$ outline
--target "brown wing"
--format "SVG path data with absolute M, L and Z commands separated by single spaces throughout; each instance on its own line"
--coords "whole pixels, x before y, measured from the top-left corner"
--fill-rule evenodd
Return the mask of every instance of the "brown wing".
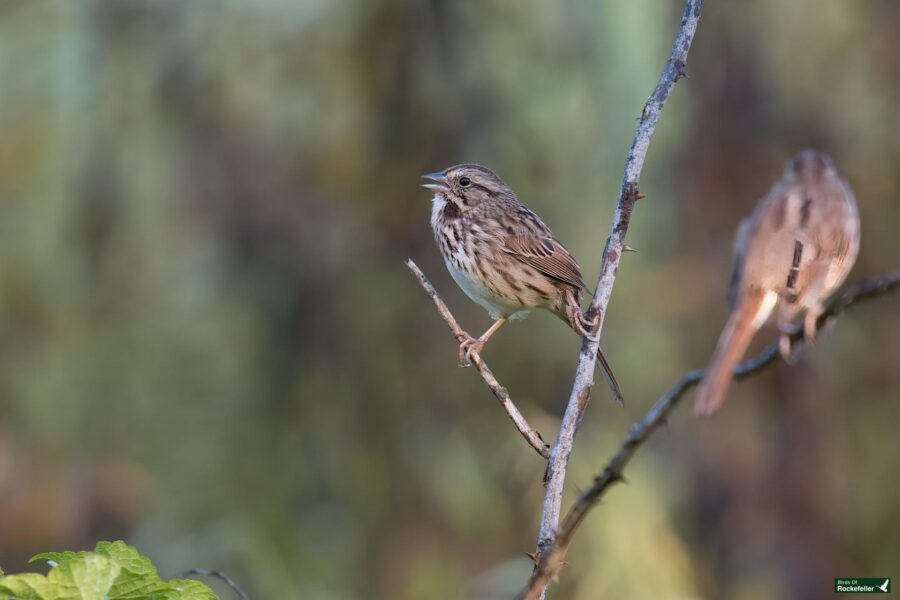
M 564 247 L 555 238 L 527 232 L 520 232 L 505 238 L 504 243 L 504 251 L 552 278 L 562 281 L 582 290 L 588 291 L 583 281 L 578 264 Z
M 744 255 L 746 252 L 747 239 L 753 224 L 750 219 L 744 219 L 739 225 L 734 246 L 735 258 L 728 289 L 728 305 L 730 310 L 735 310 L 738 301 L 743 268 Z

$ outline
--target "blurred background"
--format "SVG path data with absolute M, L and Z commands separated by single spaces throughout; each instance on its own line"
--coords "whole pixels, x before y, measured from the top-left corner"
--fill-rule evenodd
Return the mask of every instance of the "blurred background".
M 456 342 L 402 262 L 411 256 L 424 268 L 467 330 L 480 333 L 490 321 L 449 279 L 430 233 L 430 195 L 419 187 L 421 174 L 470 160 L 492 166 L 566 243 L 593 284 L 636 120 L 666 58 L 684 5 L 680 0 L 220 0 L 4 0 L 0 6 L 0 566 L 15 573 L 38 551 L 91 548 L 98 539 L 124 538 L 153 559 L 165 577 L 191 567 L 223 569 L 257 598 L 509 598 L 526 581 L 538 523 L 544 463 L 522 440 L 474 371 L 456 368 Z M 685 371 L 705 364 L 724 321 L 734 230 L 780 174 L 785 157 L 808 146 L 828 151 L 857 194 L 863 221 L 862 250 L 850 283 L 888 271 L 900 265 L 900 4 L 891 0 L 761 0 L 707 3 L 683 81 L 674 90 L 651 146 L 627 242 L 637 248 L 621 265 L 602 339 L 628 400 L 618 407 L 599 385 L 575 445 L 564 507 L 601 467 L 634 420 Z M 694 420 L 683 406 L 629 467 L 629 485 L 615 488 L 579 531 L 553 598 L 820 598 L 831 594 L 833 577 L 896 576 L 900 558 L 900 298 L 889 296 L 851 311 L 791 369 L 781 364 L 733 387 L 725 408 L 711 420 Z M 498 333 L 484 356 L 533 425 L 552 441 L 570 388 L 580 342 L 550 314 L 537 314 Z M 775 338 L 769 327 L 754 347 Z

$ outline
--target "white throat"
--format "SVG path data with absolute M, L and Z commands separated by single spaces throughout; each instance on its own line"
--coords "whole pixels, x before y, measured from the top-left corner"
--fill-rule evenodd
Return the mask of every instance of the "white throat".
M 432 201 L 432 208 L 431 223 L 433 227 L 436 225 L 441 213 L 448 201 L 444 193 L 439 192 L 434 194 Z

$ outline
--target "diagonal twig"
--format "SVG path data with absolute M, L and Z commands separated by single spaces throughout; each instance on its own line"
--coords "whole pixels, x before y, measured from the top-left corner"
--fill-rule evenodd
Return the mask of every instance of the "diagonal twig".
M 657 428 L 666 423 L 668 417 L 680 401 L 685 392 L 699 382 L 704 374 L 704 370 L 694 370 L 687 373 L 650 408 L 641 419 L 634 423 L 619 448 L 589 488 L 584 491 L 565 517 L 552 545 L 545 549 L 526 587 L 516 598 L 521 600 L 534 599 L 562 566 L 566 551 L 574 533 L 589 511 L 612 485 L 623 480 L 623 471 L 632 457 Z M 900 268 L 883 276 L 857 284 L 835 300 L 831 302 L 817 321 L 817 330 L 822 329 L 827 323 L 852 305 L 883 295 L 900 288 Z M 777 341 L 770 344 L 759 354 L 735 367 L 733 373 L 737 379 L 759 371 L 775 361 L 779 353 Z M 802 343 L 802 331 L 791 336 L 794 343 Z
M 574 382 L 556 441 L 551 450 L 545 477 L 545 492 L 536 553 L 538 557 L 552 543 L 559 520 L 566 470 L 576 431 L 590 397 L 600 333 L 624 246 L 624 241 L 635 202 L 642 197 L 638 191 L 638 183 L 651 138 L 664 105 L 675 83 L 685 76 L 685 67 L 689 50 L 698 24 L 704 0 L 687 0 L 682 19 L 669 56 L 654 90 L 646 102 L 627 158 L 610 233 L 606 241 L 598 282 L 587 314 L 588 318 L 598 317 L 599 324 L 594 339 L 583 340 Z
M 512 401 L 507 389 L 498 382 L 478 352 L 473 351 L 470 355 L 474 366 L 509 416 L 520 433 L 526 440 L 545 460 L 550 454 L 549 448 L 537 431 L 533 429 Z M 425 275 L 412 259 L 407 259 L 406 265 L 418 279 L 420 284 L 433 301 L 438 311 L 460 343 L 466 339 L 466 334 L 460 326 L 438 293 Z
M 225 574 L 218 570 L 196 569 L 191 569 L 175 575 L 175 579 L 186 579 L 193 576 L 209 577 L 218 579 L 222 581 L 243 600 L 249 600 L 248 596 L 238 584 Z

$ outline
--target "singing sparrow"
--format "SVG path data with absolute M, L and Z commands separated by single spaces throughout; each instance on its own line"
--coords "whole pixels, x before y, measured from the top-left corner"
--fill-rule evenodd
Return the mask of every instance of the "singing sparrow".
M 475 164 L 462 164 L 423 177 L 435 182 L 422 186 L 434 191 L 431 223 L 436 240 L 451 276 L 471 299 L 486 309 L 495 322 L 478 338 L 468 337 L 459 347 L 461 365 L 469 364 L 471 351 L 480 351 L 487 340 L 508 320 L 525 317 L 531 309 L 545 308 L 563 320 L 580 335 L 589 336 L 598 319 L 587 320 L 580 306 L 580 294 L 588 291 L 575 260 L 537 215 L 522 204 L 508 185 L 489 169 Z M 602 352 L 598 350 L 598 361 L 605 379 L 617 400 L 622 401 L 620 387 Z
M 807 150 L 792 157 L 787 161 L 783 175 L 739 229 L 736 244 L 736 258 L 729 291 L 730 315 L 698 391 L 695 402 L 695 414 L 710 415 L 721 405 L 732 377 L 732 369 L 742 357 L 753 336 L 777 306 L 778 325 L 781 331 L 780 350 L 786 360 L 791 361 L 790 335 L 800 328 L 795 324 L 803 314 L 803 331 L 805 339 L 812 339 L 825 301 L 846 278 L 857 257 L 860 240 L 860 224 L 857 206 L 849 186 L 839 177 L 830 158 L 821 152 Z

